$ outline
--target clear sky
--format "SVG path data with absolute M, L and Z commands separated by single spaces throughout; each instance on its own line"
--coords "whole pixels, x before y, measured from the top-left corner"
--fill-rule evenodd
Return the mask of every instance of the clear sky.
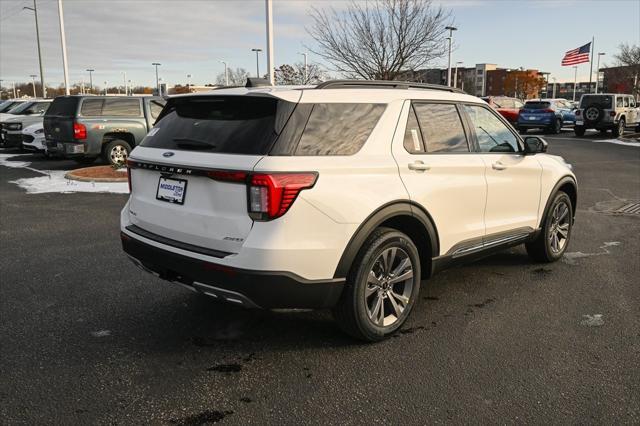
M 255 55 L 250 48 L 265 48 L 264 0 L 63 0 L 71 82 L 88 81 L 87 68 L 95 68 L 94 84 L 121 85 L 123 70 L 135 84 L 154 85 L 155 76 L 151 62 L 161 62 L 160 75 L 169 84 L 186 83 L 186 74 L 192 74 L 191 84 L 211 83 L 224 67 L 218 60 L 223 58 L 233 67 L 242 67 L 255 74 Z M 523 67 L 549 72 L 560 81 L 573 81 L 573 69 L 559 66 L 564 52 L 587 43 L 594 37 L 596 52 L 606 52 L 602 64 L 610 64 L 620 42 L 640 44 L 640 0 L 512 0 L 492 1 L 470 0 L 444 0 L 437 3 L 451 9 L 454 23 L 460 29 L 454 35 L 456 47 L 453 60 L 469 66 L 485 62 L 508 68 Z M 39 74 L 38 67 L 33 12 L 21 8 L 33 5 L 33 0 L 0 0 L 0 78 L 4 87 L 11 81 L 27 81 L 30 74 Z M 307 14 L 311 6 L 344 8 L 348 2 L 337 0 L 274 0 L 274 49 L 276 65 L 301 61 L 300 53 L 315 45 L 304 29 L 311 22 Z M 37 0 L 38 4 L 46 81 L 52 86 L 62 83 L 62 65 L 56 0 Z M 588 63 L 579 67 L 579 79 L 588 80 Z M 265 72 L 266 60 L 264 54 L 260 57 L 261 73 Z M 310 53 L 310 62 L 321 62 L 320 58 Z M 445 59 L 432 65 L 445 66 Z

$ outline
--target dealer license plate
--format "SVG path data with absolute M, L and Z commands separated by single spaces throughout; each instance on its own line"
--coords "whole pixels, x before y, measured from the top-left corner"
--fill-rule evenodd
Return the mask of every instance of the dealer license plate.
M 159 200 L 182 205 L 184 202 L 187 184 L 187 180 L 179 179 L 175 179 L 160 177 L 156 197 Z

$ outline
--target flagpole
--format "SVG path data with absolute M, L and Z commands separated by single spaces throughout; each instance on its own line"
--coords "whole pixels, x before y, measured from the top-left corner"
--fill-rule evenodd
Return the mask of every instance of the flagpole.
M 588 93 L 591 93 L 592 74 L 593 68 L 593 63 L 594 41 L 594 37 L 592 37 L 591 49 L 590 58 L 591 59 L 590 64 L 590 73 L 589 80 Z

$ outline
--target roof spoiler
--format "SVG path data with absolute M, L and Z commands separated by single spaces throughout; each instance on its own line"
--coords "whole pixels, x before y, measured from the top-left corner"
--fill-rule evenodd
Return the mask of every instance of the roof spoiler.
M 266 87 L 271 86 L 271 84 L 267 79 L 261 78 L 254 78 L 248 77 L 247 80 L 245 87 L 247 88 L 258 87 Z

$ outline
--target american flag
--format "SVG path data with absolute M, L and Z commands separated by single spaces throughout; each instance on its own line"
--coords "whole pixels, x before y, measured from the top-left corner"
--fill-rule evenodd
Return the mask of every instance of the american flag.
M 566 52 L 561 64 L 562 66 L 566 66 L 575 65 L 580 63 L 589 62 L 589 56 L 591 47 L 591 43 L 588 43 L 580 47 Z

